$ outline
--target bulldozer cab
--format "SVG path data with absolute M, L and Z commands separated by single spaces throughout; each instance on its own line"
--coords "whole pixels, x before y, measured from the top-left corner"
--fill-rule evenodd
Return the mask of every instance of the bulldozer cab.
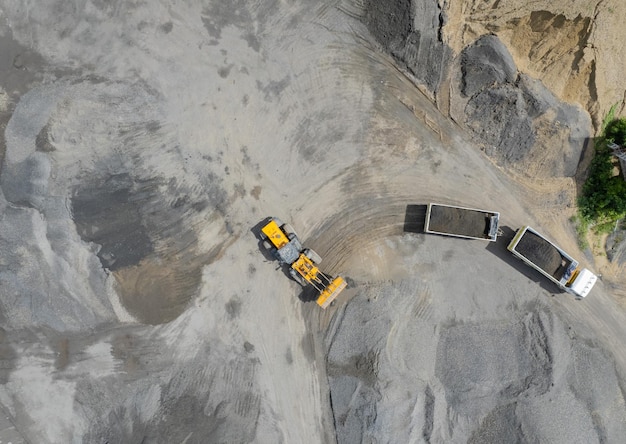
M 264 226 L 261 230 L 274 246 L 278 249 L 280 249 L 284 246 L 290 242 L 290 241 L 284 232 L 279 227 L 275 220 L 272 220 Z

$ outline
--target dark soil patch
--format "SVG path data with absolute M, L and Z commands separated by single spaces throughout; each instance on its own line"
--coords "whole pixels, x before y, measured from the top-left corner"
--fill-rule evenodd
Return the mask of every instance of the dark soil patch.
M 528 105 L 523 94 L 517 86 L 510 84 L 503 84 L 482 90 L 470 99 L 466 107 L 466 123 L 475 134 L 492 148 L 487 148 L 487 154 L 494 156 L 504 163 L 515 163 L 524 159 L 530 152 L 535 142 L 536 136 L 532 126 L 532 120 L 528 114 Z
M 487 35 L 480 38 L 475 42 L 464 50 L 461 56 L 461 69 L 462 73 L 461 92 L 466 97 L 470 97 L 486 88 L 499 84 L 510 83 L 514 83 L 517 77 L 517 68 L 513 59 L 510 53 L 503 43 L 495 36 L 491 35 Z
M 190 190 L 173 180 L 166 181 L 161 178 L 143 178 L 124 173 L 92 178 L 75 189 L 72 198 L 72 216 L 79 234 L 84 241 L 99 244 L 98 256 L 103 267 L 112 272 L 118 284 L 117 291 L 125 308 L 142 323 L 157 325 L 173 320 L 186 308 L 187 304 L 196 294 L 201 281 L 202 267 L 220 257 L 228 243 L 235 240 L 237 236 L 232 236 L 205 253 L 196 251 L 197 239 L 189 219 L 209 204 L 216 208 L 225 205 L 224 191 L 214 183 L 200 200 L 190 195 Z M 236 315 L 236 306 L 232 306 L 231 315 Z
M 6 91 L 10 104 L 4 109 L 0 109 L 0 153 L 0 170 L 1 172 L 6 149 L 6 143 L 4 135 L 7 124 L 11 117 L 15 108 L 15 104 L 19 102 L 21 95 L 25 93 L 41 78 L 41 74 L 45 68 L 45 63 L 43 59 L 39 54 L 20 44 L 14 39 L 10 33 L 0 38 L 0 52 L 2 56 L 0 59 L 0 86 Z
M 72 199 L 72 213 L 78 232 L 83 240 L 101 245 L 98 255 L 103 266 L 113 271 L 138 263 L 155 249 L 143 223 L 139 206 L 142 200 L 150 200 L 156 192 L 157 183 L 150 183 L 138 184 L 127 174 L 118 174 L 77 190 Z
M 411 0 L 397 0 L 389 2 L 368 1 L 365 16 L 365 22 L 369 30 L 380 43 L 389 49 L 397 49 L 403 45 L 411 32 Z

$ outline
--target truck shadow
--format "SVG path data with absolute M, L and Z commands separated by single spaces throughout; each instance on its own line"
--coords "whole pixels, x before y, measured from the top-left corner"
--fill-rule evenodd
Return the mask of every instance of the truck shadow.
M 426 212 L 427 212 L 427 204 L 411 204 L 406 207 L 403 231 L 410 233 L 424 233 Z
M 555 296 L 561 293 L 568 294 L 562 290 L 552 282 L 536 270 L 527 265 L 508 251 L 507 247 L 515 235 L 516 231 L 507 226 L 500 226 L 501 233 L 495 242 L 491 242 L 487 245 L 486 250 L 492 253 L 532 281 L 538 282 L 541 288 Z

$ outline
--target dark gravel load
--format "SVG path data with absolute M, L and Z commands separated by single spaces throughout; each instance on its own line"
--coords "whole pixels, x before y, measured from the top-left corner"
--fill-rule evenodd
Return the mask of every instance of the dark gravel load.
M 495 214 L 480 211 L 456 208 L 444 206 L 433 205 L 431 208 L 428 230 L 438 232 L 472 237 L 485 238 L 489 238 L 490 217 Z
M 571 261 L 563 257 L 559 251 L 554 246 L 544 239 L 530 231 L 526 231 L 515 248 L 515 250 L 536 265 L 553 276 L 555 279 L 560 280 L 569 265 Z

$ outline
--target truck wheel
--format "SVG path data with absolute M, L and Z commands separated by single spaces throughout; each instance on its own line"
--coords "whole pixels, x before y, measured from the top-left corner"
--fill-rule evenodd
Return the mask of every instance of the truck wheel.
M 285 223 L 285 224 L 282 225 L 282 229 L 287 236 L 287 237 L 291 239 L 291 234 L 297 236 L 296 232 L 290 224 Z
M 307 285 L 307 281 L 296 271 L 292 268 L 289 271 L 290 274 L 292 278 L 302 286 L 304 287 Z
M 322 258 L 313 250 L 311 249 L 307 249 L 305 252 L 306 257 L 307 257 L 315 264 L 319 264 L 322 262 Z
M 263 243 L 264 248 L 268 250 L 270 250 L 272 247 L 271 243 L 267 240 L 264 240 Z

